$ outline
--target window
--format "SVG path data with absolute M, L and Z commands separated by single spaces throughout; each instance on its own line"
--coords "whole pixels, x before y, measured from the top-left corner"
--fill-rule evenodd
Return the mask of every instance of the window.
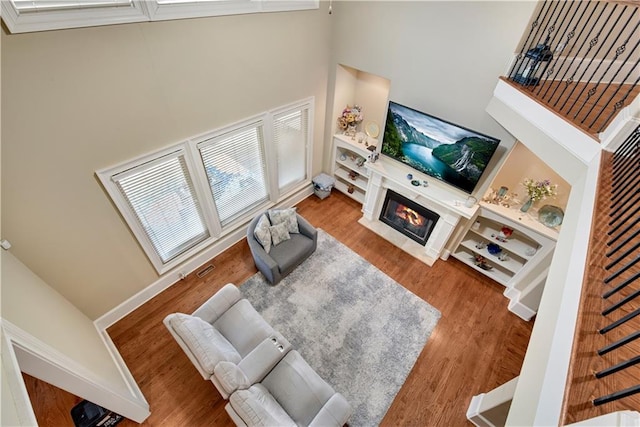
M 275 113 L 273 119 L 273 142 L 275 147 L 278 175 L 278 187 L 280 191 L 285 191 L 309 178 L 307 167 L 309 163 L 307 160 L 308 154 L 308 142 L 310 138 L 309 120 L 310 108 L 309 104 L 302 105 L 284 111 Z
M 103 25 L 149 21 L 148 17 L 145 12 L 144 1 L 140 0 L 39 0 L 32 1 L 14 0 L 6 1 L 1 2 L 2 12 L 2 18 L 11 32 L 16 33 Z
M 266 183 L 266 163 L 264 149 L 263 127 L 262 122 L 247 125 L 198 144 L 199 149 L 220 222 L 223 227 L 231 222 L 245 212 L 269 200 Z
M 284 107 L 186 141 L 163 150 L 96 173 L 106 190 L 157 271 L 161 274 L 176 266 L 224 235 L 238 229 L 259 211 L 270 207 L 302 190 L 310 188 L 310 133 L 313 97 Z
M 125 23 L 240 14 L 251 13 L 315 9 L 319 7 L 319 0 L 147 0 L 2 0 L 0 4 L 2 9 L 2 17 L 11 32 L 15 33 Z
M 192 180 L 184 149 L 178 149 L 116 173 L 98 173 L 114 201 L 119 208 L 157 270 L 161 272 L 181 261 L 179 256 L 189 252 L 208 239 L 211 234 Z

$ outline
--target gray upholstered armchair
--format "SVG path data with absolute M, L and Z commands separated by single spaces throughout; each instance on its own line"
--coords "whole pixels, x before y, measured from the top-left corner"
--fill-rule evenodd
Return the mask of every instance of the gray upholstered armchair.
M 271 284 L 275 285 L 284 277 L 292 271 L 315 251 L 317 244 L 317 230 L 299 214 L 295 213 L 299 232 L 297 233 L 290 233 L 288 239 L 271 246 L 268 251 L 265 248 L 257 239 L 255 233 L 256 227 L 264 214 L 257 215 L 250 223 L 247 230 L 247 240 L 256 266 Z

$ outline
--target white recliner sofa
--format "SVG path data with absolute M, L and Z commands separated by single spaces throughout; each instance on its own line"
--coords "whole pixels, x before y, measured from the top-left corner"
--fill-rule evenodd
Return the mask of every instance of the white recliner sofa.
M 320 377 L 282 335 L 273 329 L 241 294 L 235 285 L 227 284 L 192 314 L 174 313 L 164 318 L 164 324 L 202 376 L 213 383 L 224 398 L 229 400 L 225 408 L 237 426 L 341 426 L 345 424 L 353 411 L 347 400 Z
M 291 348 L 290 343 L 269 325 L 247 300 L 243 298 L 237 287 L 232 284 L 227 284 L 192 314 L 174 313 L 165 317 L 163 323 L 205 380 L 211 380 L 225 400 L 237 389 L 237 385 L 229 376 L 238 372 L 232 366 L 237 367 L 252 382 L 257 382 L 269 372 Z

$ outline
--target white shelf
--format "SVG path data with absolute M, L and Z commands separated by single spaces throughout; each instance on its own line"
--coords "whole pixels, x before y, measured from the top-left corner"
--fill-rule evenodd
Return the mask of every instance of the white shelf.
M 529 229 L 534 232 L 542 235 L 557 242 L 560 227 L 553 228 L 545 226 L 537 218 L 537 209 L 533 208 L 526 213 L 519 211 L 519 206 L 515 208 L 510 208 L 482 201 L 480 204 L 483 208 L 496 214 L 502 217 L 505 217 Z
M 368 182 L 369 170 L 362 164 L 358 166 L 358 159 L 362 158 L 366 160 L 370 152 L 364 142 L 360 143 L 350 137 L 343 135 L 334 135 L 333 143 L 334 145 L 333 151 L 332 172 L 335 182 L 335 188 L 362 204 L 364 203 Z M 349 175 L 352 171 L 358 174 L 356 178 L 352 179 Z M 378 142 L 376 139 L 374 144 Z
M 367 184 L 368 180 L 364 177 L 362 175 L 358 175 L 354 180 L 349 175 L 349 171 L 342 168 L 338 168 L 334 173 L 335 177 L 339 178 L 345 181 L 366 192 Z
M 368 169 L 365 168 L 363 163 L 363 165 L 359 167 L 356 161 L 351 159 L 352 151 L 341 148 L 337 148 L 336 158 L 335 163 L 347 169 L 353 170 L 357 172 L 361 175 L 368 177 L 369 173 Z M 344 160 L 340 158 L 343 154 L 348 157 Z M 358 153 L 354 153 L 361 157 L 365 157 Z
M 479 229 L 470 228 L 469 233 L 477 235 L 477 240 L 483 240 L 488 242 L 497 244 L 502 248 L 523 259 L 528 260 L 536 253 L 540 246 L 535 242 L 521 235 L 519 231 L 515 230 L 511 236 L 505 241 L 501 241 L 495 236 L 498 236 L 500 231 L 495 225 L 496 223 L 479 219 L 481 225 Z
M 482 256 L 489 261 L 490 261 L 492 266 L 499 266 L 499 268 L 512 272 L 511 277 L 516 273 L 524 266 L 525 262 L 514 257 L 507 253 L 509 258 L 505 261 L 501 261 L 498 256 L 490 253 L 489 252 L 486 246 L 484 248 L 480 249 L 476 247 L 479 240 L 483 242 L 483 239 L 474 240 L 472 239 L 466 238 L 460 244 L 470 251 L 478 254 Z
M 554 230 L 543 230 L 533 226 L 527 221 L 523 221 L 523 216 L 513 212 L 503 212 L 495 206 L 482 203 L 477 215 L 471 222 L 471 226 L 467 230 L 452 255 L 461 261 L 507 287 L 511 288 L 524 278 L 529 271 L 540 265 L 543 260 L 548 259 L 547 255 L 555 249 Z M 502 262 L 497 255 L 490 254 L 487 248 L 488 243 L 497 244 L 508 258 Z M 481 255 L 492 269 L 485 270 L 475 265 L 475 254 Z M 512 232 L 503 242 L 498 237 L 500 232 L 503 227 L 511 228 Z M 481 249 L 475 246 L 482 241 L 485 245 Z
M 474 269 L 478 271 L 501 284 L 504 286 L 508 285 L 509 281 L 513 276 L 495 267 L 491 270 L 485 270 L 475 265 L 474 259 L 474 253 L 464 247 L 458 247 L 458 249 L 451 255 L 455 258 Z
M 344 181 L 336 180 L 335 184 L 335 188 L 355 200 L 362 204 L 364 203 L 365 191 L 362 190 L 354 186 L 354 191 L 350 193 L 348 190 L 348 186 Z

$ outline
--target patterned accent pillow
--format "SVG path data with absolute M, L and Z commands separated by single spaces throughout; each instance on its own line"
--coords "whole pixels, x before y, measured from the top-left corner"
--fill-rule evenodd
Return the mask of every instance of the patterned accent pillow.
M 283 223 L 287 223 L 287 228 L 289 233 L 299 233 L 299 229 L 298 224 L 296 213 L 296 208 L 290 208 L 286 209 L 273 209 L 268 211 L 270 220 L 272 225 Z
M 287 228 L 287 224 L 281 223 L 276 225 L 269 227 L 272 239 L 273 245 L 276 246 L 282 242 L 290 239 L 290 235 Z
M 263 214 L 259 220 L 254 230 L 254 236 L 259 243 L 263 246 L 264 250 L 268 253 L 270 252 L 272 241 L 271 233 L 269 229 L 271 225 L 268 218 L 266 214 Z

